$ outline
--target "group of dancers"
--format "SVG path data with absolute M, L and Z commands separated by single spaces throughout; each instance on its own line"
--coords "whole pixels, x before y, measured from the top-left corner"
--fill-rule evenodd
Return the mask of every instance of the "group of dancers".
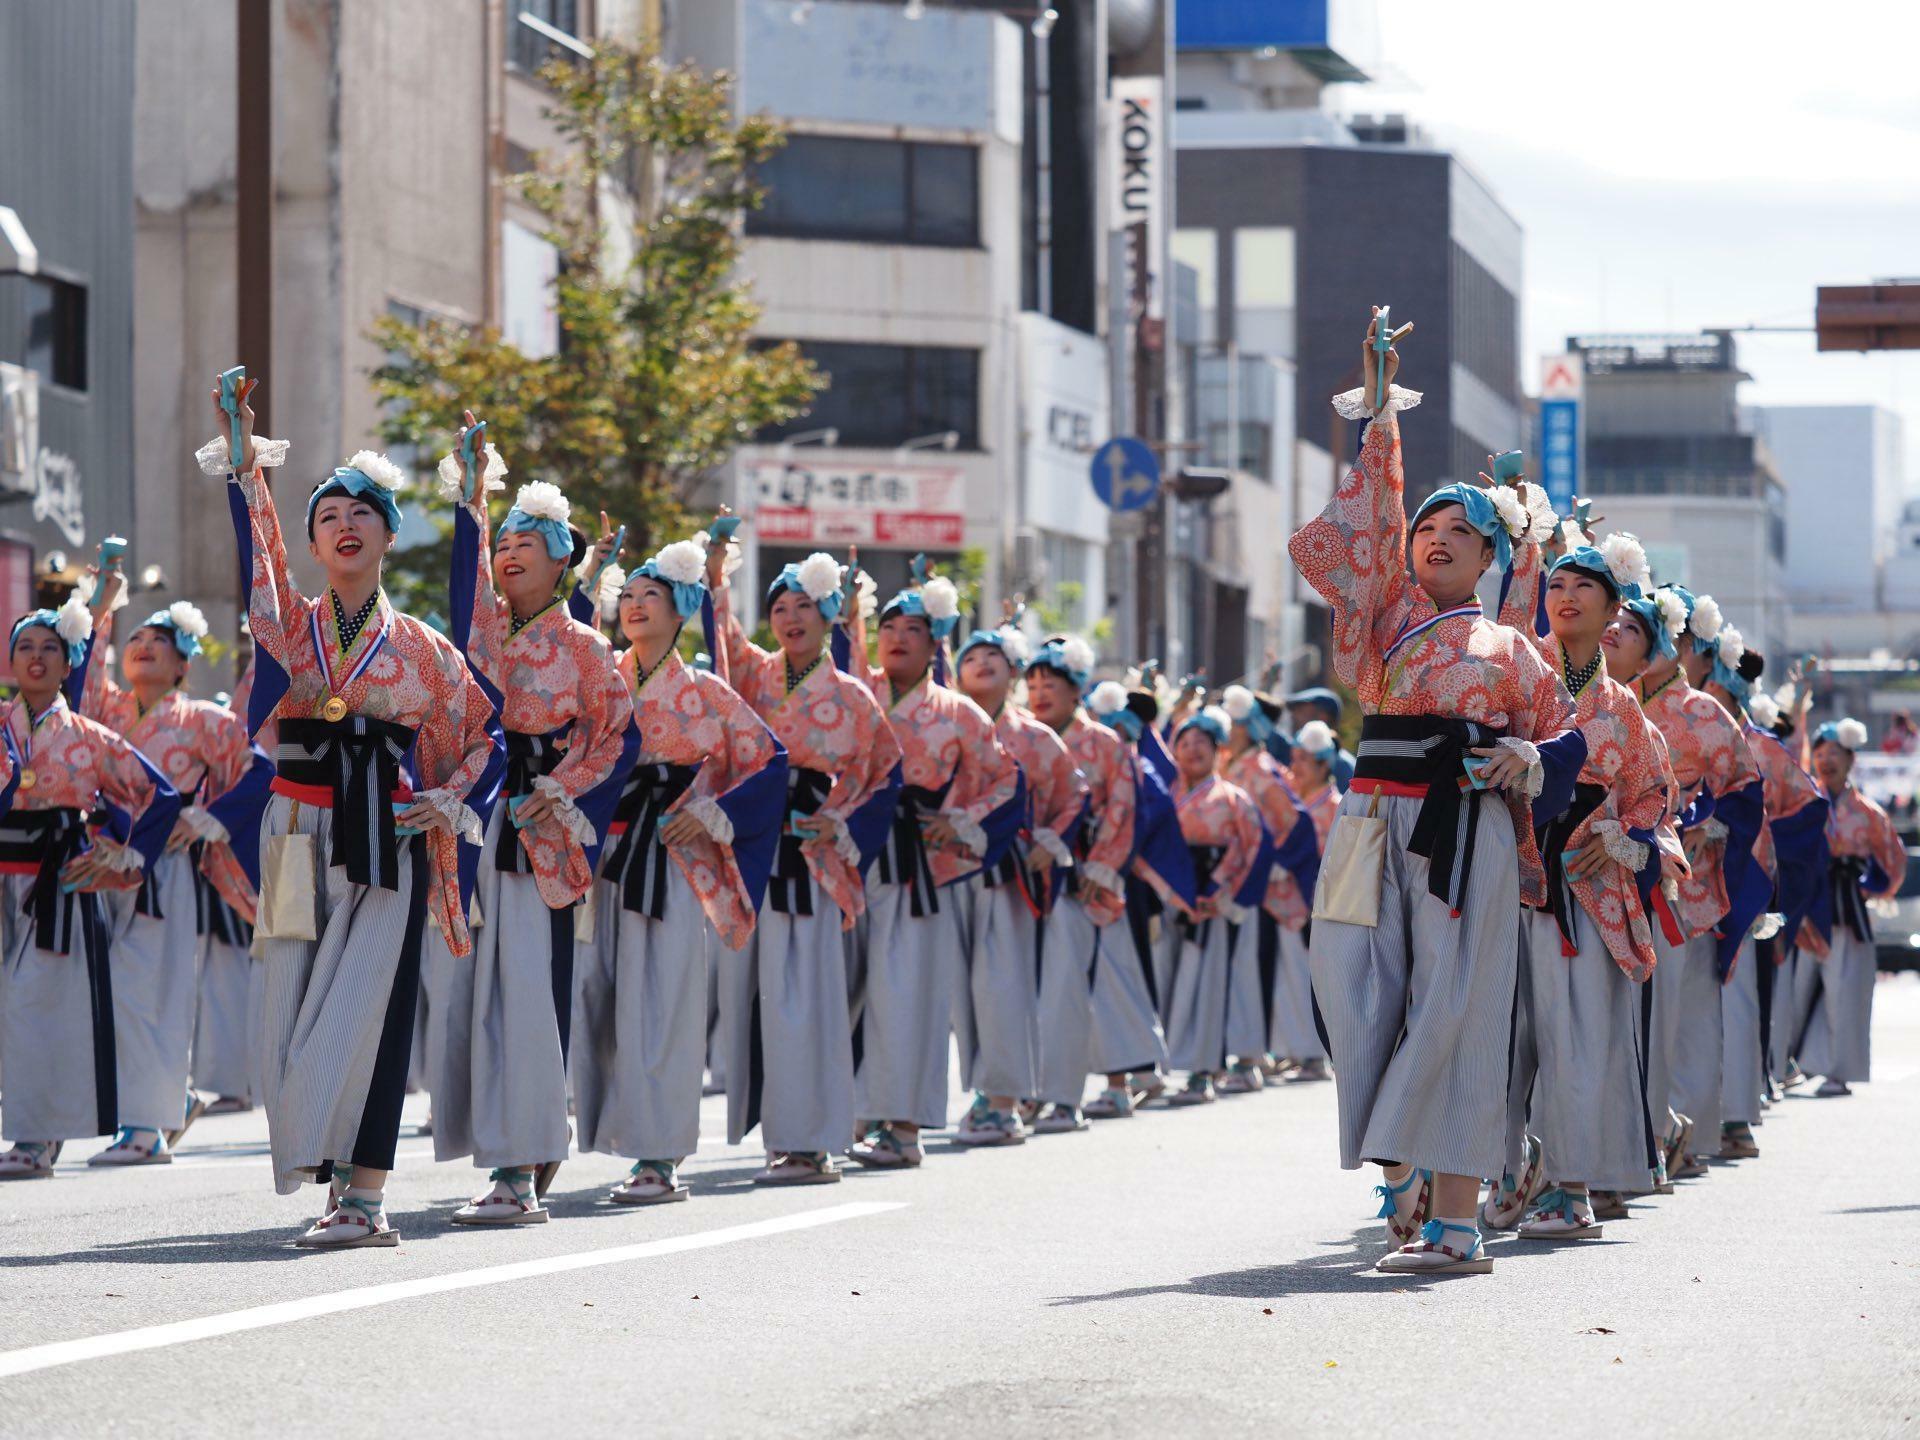
M 1364 428 L 1356 466 L 1289 549 L 1333 611 L 1334 667 L 1365 712 L 1354 753 L 1341 749 L 1333 692 L 1165 691 L 1150 666 L 1105 681 L 1084 638 L 1034 634 L 1019 610 L 963 634 L 958 590 L 923 567 L 883 606 L 859 566 L 817 553 L 771 577 L 761 601 L 769 649 L 735 615 L 733 515 L 622 572 L 623 530 L 586 534 L 556 486 L 528 482 L 494 525 L 507 466 L 470 412 L 438 474 L 455 516 L 446 635 L 392 608 L 381 584 L 406 478 L 388 458 L 363 450 L 311 488 L 304 525 L 324 593 L 297 589 L 269 480 L 288 445 L 256 436 L 244 378 L 213 392 L 223 433 L 196 458 L 228 487 L 255 659 L 228 708 L 183 694 L 206 622 L 185 602 L 150 616 L 122 642 L 118 683 L 106 655 L 126 584 L 108 558 L 66 604 L 16 621 L 0 769 L 0 1179 L 48 1178 L 66 1139 L 112 1135 L 92 1164 L 160 1164 L 209 1103 L 265 1108 L 276 1188 L 326 1185 L 324 1209 L 294 1243 L 317 1249 L 397 1244 L 383 1204 L 411 1070 L 432 1094 L 434 1153 L 490 1172 L 454 1223 L 505 1227 L 548 1220 L 547 1189 L 572 1146 L 633 1162 L 607 1201 L 637 1207 L 686 1199 L 705 1081 L 724 1082 L 729 1142 L 761 1132 L 763 1186 L 833 1184 L 847 1161 L 878 1170 L 920 1166 L 923 1132 L 952 1123 L 951 1054 L 971 1095 L 953 1136 L 993 1147 L 1287 1081 L 1336 1081 L 1341 1165 L 1379 1164 L 1389 1271 L 1487 1270 L 1482 1227 L 1577 1239 L 1715 1155 L 1745 1156 L 1775 1088 L 1817 1073 L 1830 1095 L 1865 1077 L 1875 955 L 1864 899 L 1899 886 L 1905 853 L 1884 812 L 1847 782 L 1864 728 L 1842 720 L 1787 750 L 1794 724 L 1756 683 L 1763 664 L 1709 597 L 1653 584 L 1633 536 L 1592 537 L 1517 475 L 1442 487 L 1406 516 L 1396 414 L 1420 398 L 1392 383 L 1399 356 L 1368 331 L 1369 386 L 1334 401 Z M 1476 595 L 1490 568 L 1501 577 L 1497 620 Z

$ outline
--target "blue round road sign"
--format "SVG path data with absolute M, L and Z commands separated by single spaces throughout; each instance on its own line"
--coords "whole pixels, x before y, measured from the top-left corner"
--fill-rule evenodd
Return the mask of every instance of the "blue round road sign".
M 1156 456 L 1141 439 L 1121 435 L 1095 448 L 1091 464 L 1092 485 L 1098 498 L 1112 510 L 1123 513 L 1143 509 L 1157 498 L 1160 481 L 1160 467 Z

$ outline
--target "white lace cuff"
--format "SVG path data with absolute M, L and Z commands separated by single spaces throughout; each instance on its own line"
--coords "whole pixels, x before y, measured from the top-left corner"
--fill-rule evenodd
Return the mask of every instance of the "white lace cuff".
M 684 812 L 692 816 L 719 845 L 730 846 L 734 838 L 734 826 L 724 811 L 712 797 L 696 797 L 688 801 L 683 808 Z
M 1100 888 L 1117 895 L 1123 893 L 1124 887 L 1121 875 L 1111 867 L 1097 862 L 1088 861 L 1078 867 L 1083 877 Z
M 1048 854 L 1059 867 L 1071 868 L 1073 864 L 1072 855 L 1065 843 L 1055 832 L 1045 829 L 1036 829 L 1032 834 L 1033 843 Z
M 838 855 L 847 863 L 857 868 L 861 858 L 858 846 L 851 835 L 846 823 L 841 817 L 817 811 L 815 818 L 827 821 L 831 827 L 830 833 L 831 844 Z
M 1707 843 L 1716 843 L 1723 842 L 1727 839 L 1729 832 L 1725 822 L 1716 817 L 1711 817 L 1698 827 Z
M 1601 819 L 1593 824 L 1591 833 L 1601 840 L 1608 857 L 1632 874 L 1637 874 L 1646 865 L 1649 855 L 1649 846 L 1644 842 L 1636 841 L 1626 834 L 1620 822 L 1615 819 Z
M 1333 407 L 1341 417 L 1350 420 L 1369 419 L 1374 414 L 1367 400 L 1372 386 L 1365 386 L 1339 393 L 1332 397 Z M 1394 384 L 1389 386 L 1388 401 L 1382 413 L 1395 413 L 1416 407 L 1421 403 L 1422 394 Z
M 195 459 L 202 473 L 212 477 L 223 478 L 236 473 L 231 458 L 231 442 L 229 437 L 220 435 L 195 451 Z M 254 440 L 256 468 L 277 468 L 284 465 L 290 444 L 287 440 L 275 440 L 256 436 Z
M 571 839 L 584 847 L 593 845 L 596 837 L 591 821 L 579 809 L 561 783 L 550 774 L 534 778 L 534 792 L 550 797 L 553 802 L 553 812 Z
M 1517 737 L 1502 737 L 1495 741 L 1496 748 L 1505 749 L 1518 756 L 1527 764 L 1528 769 L 1523 789 L 1525 796 L 1530 800 L 1538 797 L 1544 785 L 1544 771 L 1540 761 L 1538 747 L 1531 742 Z
M 483 828 L 476 813 L 457 796 L 444 789 L 434 789 L 416 793 L 415 803 L 428 803 L 448 821 L 456 835 L 477 846 L 483 845 L 485 838 Z
M 99 855 L 107 870 L 117 873 L 130 873 L 140 870 L 144 863 L 142 856 L 133 847 L 119 843 L 103 836 L 95 839 L 92 846 L 93 853 Z
M 1753 926 L 1752 937 L 1756 940 L 1765 940 L 1773 938 L 1784 926 L 1785 916 L 1777 912 L 1767 912 L 1762 914 Z
M 460 458 L 457 452 L 451 452 L 441 458 L 438 467 L 438 495 L 443 501 L 462 502 L 466 499 Z M 509 471 L 506 463 L 493 444 L 484 445 L 483 484 L 483 495 L 505 490 L 504 478 Z
M 181 809 L 179 817 L 199 841 L 214 843 L 223 843 L 231 839 L 227 828 L 204 808 L 190 805 Z
M 987 840 L 982 826 L 977 822 L 960 815 L 952 815 L 948 817 L 957 837 L 963 845 L 976 856 L 983 855 L 987 847 Z

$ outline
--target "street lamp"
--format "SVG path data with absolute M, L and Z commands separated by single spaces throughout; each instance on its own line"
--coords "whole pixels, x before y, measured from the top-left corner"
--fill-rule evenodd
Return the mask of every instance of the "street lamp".
M 896 457 L 903 456 L 917 450 L 938 449 L 948 452 L 956 450 L 961 437 L 957 430 L 945 431 L 914 438 L 896 447 L 893 453 Z
M 840 432 L 837 427 L 829 427 L 802 432 L 783 439 L 776 448 L 776 456 L 783 461 L 788 459 L 793 448 L 800 445 L 817 444 L 830 448 L 837 446 Z

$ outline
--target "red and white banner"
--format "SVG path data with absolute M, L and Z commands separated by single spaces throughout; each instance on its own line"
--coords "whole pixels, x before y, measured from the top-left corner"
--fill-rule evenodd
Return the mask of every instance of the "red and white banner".
M 852 545 L 909 550 L 955 550 L 964 544 L 964 518 L 961 508 L 963 476 L 960 467 L 890 462 L 869 466 L 830 460 L 820 464 L 794 458 L 754 458 L 741 461 L 745 492 L 753 498 L 755 531 L 764 543 L 837 547 Z

